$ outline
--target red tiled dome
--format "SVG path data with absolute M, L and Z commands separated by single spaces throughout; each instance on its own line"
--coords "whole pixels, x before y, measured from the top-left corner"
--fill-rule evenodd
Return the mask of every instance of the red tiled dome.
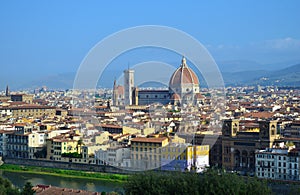
M 185 57 L 183 57 L 182 60 L 181 66 L 174 72 L 170 80 L 169 86 L 174 86 L 184 84 L 199 84 L 199 81 L 197 76 L 192 69 L 191 69 L 187 66 Z

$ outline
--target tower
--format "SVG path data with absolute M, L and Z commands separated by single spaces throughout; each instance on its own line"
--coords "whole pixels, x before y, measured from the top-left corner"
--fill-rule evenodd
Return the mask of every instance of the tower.
M 236 136 L 236 135 L 239 130 L 239 120 L 237 119 L 228 119 L 223 121 L 222 134 L 223 136 L 227 136 L 232 137 Z
M 5 92 L 7 98 L 9 95 L 9 86 L 7 84 L 6 89 L 6 94 Z
M 138 87 L 136 87 L 133 89 L 132 100 L 133 101 L 132 104 L 135 105 L 139 105 L 139 104 L 138 100 L 139 102 L 138 95 Z
M 133 101 L 132 103 L 132 96 L 133 92 L 132 94 L 134 87 L 134 70 L 128 69 L 124 71 L 124 90 L 125 94 L 124 92 L 125 98 L 125 105 L 132 105 Z
M 114 80 L 113 89 L 113 93 L 112 102 L 113 106 L 118 106 L 118 91 L 116 83 L 116 80 Z
M 270 149 L 273 145 L 273 143 L 277 138 L 278 140 L 279 136 L 277 132 L 277 121 L 273 120 L 266 120 L 264 121 L 259 121 L 259 129 L 260 129 L 259 133 L 259 137 L 261 141 L 261 148 L 265 148 L 269 147 Z

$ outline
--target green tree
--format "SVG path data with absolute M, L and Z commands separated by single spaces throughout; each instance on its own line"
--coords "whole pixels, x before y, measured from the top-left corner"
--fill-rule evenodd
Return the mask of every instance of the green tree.
M 27 182 L 24 186 L 22 190 L 21 195 L 32 195 L 36 192 L 32 189 L 33 187 L 31 183 L 32 182 Z
M 124 186 L 125 193 L 134 195 L 143 192 L 143 194 L 189 194 L 259 194 L 270 194 L 271 192 L 265 181 L 264 183 L 256 178 L 247 178 L 239 176 L 235 174 L 225 172 L 221 170 L 214 169 L 210 169 L 202 174 L 193 173 L 173 172 L 151 172 L 141 173 L 129 176 L 127 181 Z
M 18 195 L 19 193 L 18 189 L 13 186 L 9 180 L 5 179 L 4 180 L 1 176 L 0 178 L 0 195 Z

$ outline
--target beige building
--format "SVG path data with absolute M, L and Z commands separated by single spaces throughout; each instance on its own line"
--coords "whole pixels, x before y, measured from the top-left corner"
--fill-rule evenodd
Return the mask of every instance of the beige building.
M 33 132 L 29 134 L 28 135 L 28 146 L 29 154 L 28 152 L 29 158 L 29 159 L 42 158 L 47 156 L 45 156 L 46 150 L 45 151 L 46 147 L 47 132 L 43 132 L 42 131 L 38 132 Z M 42 152 L 43 151 L 45 152 Z
M 146 136 L 154 133 L 155 131 L 155 129 L 153 128 L 148 128 L 148 127 L 141 129 L 134 128 L 126 126 L 122 126 L 122 133 L 125 134 L 137 134 L 146 135 Z
M 102 131 L 100 132 L 95 134 L 95 143 L 98 144 L 103 144 L 108 141 L 109 141 L 109 137 L 110 133 L 107 131 Z
M 8 105 L 4 105 L 0 106 L 0 113 L 2 113 L 8 116 L 16 118 L 19 117 L 31 117 L 36 118 L 46 116 L 54 117 L 56 114 L 56 109 L 55 107 L 45 106 L 34 104 L 6 104 Z
M 5 96 L 0 96 L 0 101 L 8 101 L 19 102 L 23 102 L 31 104 L 33 101 L 33 95 L 29 94 L 15 94 L 9 95 L 8 91 L 7 91 Z
M 18 102 L 24 102 L 30 104 L 32 104 L 33 100 L 33 95 L 31 94 L 14 94 L 10 95 L 10 97 L 11 101 Z
M 137 137 L 139 138 L 133 138 L 131 141 L 131 159 L 132 161 L 131 166 L 136 169 L 152 169 L 160 167 L 161 163 L 161 148 L 166 146 L 167 144 L 168 146 L 169 141 L 167 137 L 149 138 L 141 137 Z
M 12 117 L 16 118 L 19 117 L 31 117 L 36 118 L 46 116 L 54 117 L 56 113 L 56 111 L 55 107 L 45 106 L 30 104 L 26 105 L 16 106 L 12 106 L 8 109 L 10 109 L 12 113 Z

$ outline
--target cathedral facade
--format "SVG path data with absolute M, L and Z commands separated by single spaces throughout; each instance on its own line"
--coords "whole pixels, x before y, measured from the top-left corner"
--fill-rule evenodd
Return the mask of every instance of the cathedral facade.
M 168 104 L 179 105 L 183 104 L 192 105 L 196 105 L 200 103 L 203 99 L 203 97 L 200 93 L 200 86 L 198 77 L 192 69 L 188 67 L 185 57 L 183 57 L 180 65 L 175 71 L 172 75 L 169 82 L 169 90 L 139 90 L 138 87 L 134 87 L 132 82 L 134 79 L 134 70 L 128 70 L 124 71 L 124 83 L 125 87 L 123 93 L 120 89 L 121 87 L 116 85 L 116 82 L 114 82 L 113 93 L 113 105 L 117 106 L 122 105 L 149 105 L 155 103 L 159 103 L 164 105 Z M 124 100 L 120 101 L 120 97 L 124 97 Z M 127 93 L 128 95 L 123 96 Z M 123 104 L 120 102 L 124 102 Z

